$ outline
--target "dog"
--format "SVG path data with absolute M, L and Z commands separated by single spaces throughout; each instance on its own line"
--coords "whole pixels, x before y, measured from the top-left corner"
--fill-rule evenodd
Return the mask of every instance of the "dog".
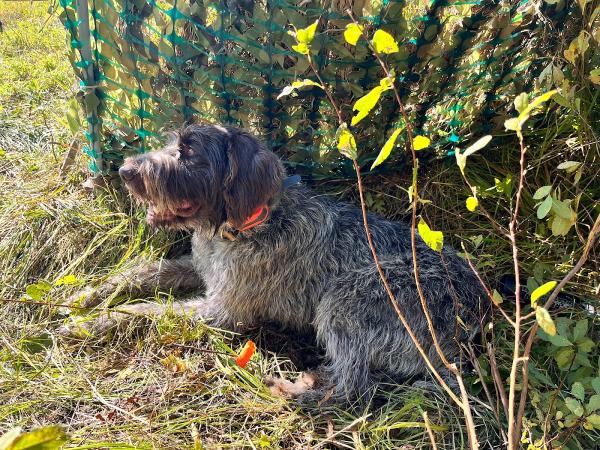
M 280 159 L 247 131 L 230 126 L 192 125 L 174 133 L 164 149 L 126 159 L 118 173 L 133 197 L 147 205 L 147 222 L 154 227 L 193 230 L 191 256 L 145 264 L 98 287 L 73 296 L 85 307 L 97 305 L 122 285 L 134 296 L 158 289 L 205 289 L 202 296 L 174 303 L 172 310 L 223 328 L 237 330 L 263 323 L 276 323 L 290 330 L 315 332 L 318 344 L 324 349 L 324 364 L 295 383 L 272 378 L 268 384 L 282 395 L 310 402 L 323 400 L 348 401 L 371 393 L 383 375 L 402 380 L 427 375 L 427 366 L 400 321 L 385 290 L 368 245 L 360 209 L 314 193 L 286 173 Z M 481 322 L 483 291 L 476 277 L 462 259 L 448 246 L 441 252 L 433 251 L 417 236 L 416 250 L 421 284 L 436 335 L 448 361 L 459 357 L 461 344 L 473 338 Z M 409 226 L 369 214 L 368 223 L 381 267 L 404 315 L 435 367 L 445 370 L 434 347 L 414 278 Z M 130 305 L 88 324 L 91 332 L 101 332 L 134 314 L 161 315 L 167 307 L 150 302 Z

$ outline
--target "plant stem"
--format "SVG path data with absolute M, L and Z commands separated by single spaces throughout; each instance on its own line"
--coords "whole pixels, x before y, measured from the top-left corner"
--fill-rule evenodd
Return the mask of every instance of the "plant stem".
M 517 428 L 515 420 L 515 399 L 518 368 L 520 360 L 521 320 L 521 293 L 520 272 L 518 256 L 518 249 L 516 241 L 516 229 L 522 191 L 524 186 L 526 149 L 524 144 L 522 132 L 518 131 L 518 135 L 520 144 L 520 161 L 519 180 L 513 214 L 509 226 L 509 237 L 511 244 L 515 277 L 515 308 L 514 331 L 513 353 L 511 369 L 509 380 L 508 413 L 508 450 L 517 450 L 518 444 Z

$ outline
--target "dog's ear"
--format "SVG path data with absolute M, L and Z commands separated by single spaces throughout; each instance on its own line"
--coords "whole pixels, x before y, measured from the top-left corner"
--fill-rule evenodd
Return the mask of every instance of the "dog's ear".
M 235 227 L 240 227 L 261 205 L 268 205 L 281 187 L 284 175 L 284 170 L 280 160 L 275 154 L 268 150 L 255 138 L 243 130 L 230 131 L 229 142 L 227 152 L 229 166 L 224 182 L 224 198 L 226 214 L 228 222 Z

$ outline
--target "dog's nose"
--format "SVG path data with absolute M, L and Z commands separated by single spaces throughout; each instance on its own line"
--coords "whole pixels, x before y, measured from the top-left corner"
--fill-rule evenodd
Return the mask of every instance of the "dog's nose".
M 127 182 L 133 180 L 136 174 L 136 170 L 130 166 L 124 165 L 119 168 L 119 174 L 122 179 Z

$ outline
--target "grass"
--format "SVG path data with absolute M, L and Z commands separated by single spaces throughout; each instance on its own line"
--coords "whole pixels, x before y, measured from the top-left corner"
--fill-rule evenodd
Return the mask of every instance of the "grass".
M 440 449 L 466 448 L 462 416 L 446 397 L 407 386 L 388 386 L 375 408 L 349 411 L 334 407 L 302 409 L 292 403 L 271 396 L 261 381 L 265 375 L 279 374 L 294 378 L 313 350 L 279 337 L 276 330 L 256 330 L 243 337 L 170 316 L 101 339 L 91 336 L 70 340 L 60 337 L 55 330 L 67 320 L 55 305 L 82 286 L 96 283 L 143 257 L 155 258 L 166 254 L 175 236 L 146 229 L 142 212 L 133 208 L 126 197 L 113 188 L 89 193 L 83 189 L 85 160 L 77 158 L 72 169 L 61 175 L 61 164 L 75 136 L 70 133 L 65 116 L 77 85 L 66 55 L 65 34 L 55 17 L 48 19 L 48 2 L 3 2 L 0 14 L 5 30 L 0 36 L 0 191 L 0 300 L 0 414 L 0 434 L 17 426 L 27 430 L 53 424 L 61 424 L 69 435 L 68 448 L 157 448 L 166 449 L 259 448 L 304 449 L 337 448 L 376 449 L 425 449 L 431 447 L 421 415 L 427 411 Z M 575 159 L 581 151 L 556 138 L 557 130 L 572 130 L 572 118 L 566 117 L 528 138 L 539 143 L 532 150 L 530 173 L 535 173 L 525 200 L 527 211 L 521 224 L 520 247 L 526 276 L 557 276 L 571 267 L 597 201 L 599 188 L 580 189 L 561 174 L 558 181 L 547 170 L 547 159 Z M 494 233 L 481 217 L 464 213 L 465 189 L 451 160 L 429 165 L 422 182 L 428 199 L 434 200 L 422 213 L 458 247 L 462 239 L 493 286 L 512 264 L 506 239 Z M 581 230 L 565 238 L 555 238 L 538 228 L 531 197 L 537 186 L 559 181 L 566 195 L 580 195 Z M 495 206 L 496 217 L 506 217 L 511 203 L 493 188 L 495 178 L 503 179 L 514 166 L 509 144 L 481 164 L 468 166 L 469 175 L 480 185 L 492 188 L 480 196 Z M 398 187 L 409 185 L 406 177 L 367 179 L 370 207 L 396 219 L 405 216 L 408 198 Z M 472 397 L 482 449 L 495 447 L 499 427 L 483 397 Z M 597 254 L 569 289 L 574 295 L 591 303 L 597 301 Z M 260 350 L 245 371 L 232 364 L 232 357 L 248 337 L 256 340 Z M 509 334 L 500 324 L 494 337 L 503 376 L 510 353 Z M 567 376 L 551 366 L 549 356 L 538 365 L 554 380 Z M 343 197 L 354 199 L 354 187 L 333 187 Z M 173 302 L 169 292 L 157 292 L 153 301 Z M 564 309 L 563 315 L 581 318 L 581 309 Z M 481 389 L 476 377 L 468 379 L 473 395 Z M 75 311 L 74 320 L 87 320 L 90 311 Z M 581 442 L 594 442 L 598 435 L 589 430 Z M 594 173 L 585 173 L 582 184 L 590 182 Z M 579 140 L 594 141 L 584 134 Z

